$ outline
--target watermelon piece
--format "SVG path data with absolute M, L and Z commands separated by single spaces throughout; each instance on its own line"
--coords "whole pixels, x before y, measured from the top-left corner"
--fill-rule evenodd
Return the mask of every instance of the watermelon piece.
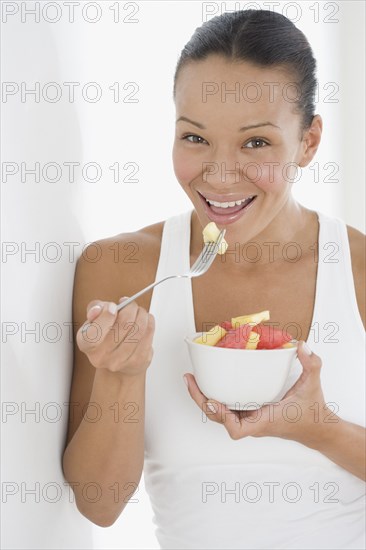
M 229 329 L 222 339 L 215 344 L 216 347 L 230 348 L 237 349 L 246 349 L 247 344 L 250 336 L 251 329 L 252 327 L 248 324 L 240 326 L 236 329 Z
M 229 331 L 233 329 L 234 328 L 231 323 L 232 322 L 227 321 L 224 321 L 218 325 L 220 326 L 226 330 L 227 331 Z
M 281 348 L 285 344 L 294 338 L 286 331 L 280 329 L 260 323 L 256 326 L 252 327 L 252 330 L 256 332 L 260 335 L 260 339 L 256 349 L 274 349 Z

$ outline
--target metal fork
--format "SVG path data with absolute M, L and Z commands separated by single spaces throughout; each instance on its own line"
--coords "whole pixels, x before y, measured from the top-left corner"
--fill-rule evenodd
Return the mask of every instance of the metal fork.
M 210 242 L 205 244 L 203 249 L 197 259 L 188 272 L 180 275 L 171 275 L 164 278 L 151 284 L 118 305 L 116 310 L 118 311 L 125 307 L 137 298 L 159 284 L 171 278 L 191 278 L 200 276 L 207 272 L 215 258 L 226 232 L 226 228 L 220 231 L 220 232 L 215 242 Z
M 216 241 L 217 242 L 210 242 L 205 244 L 203 249 L 197 259 L 188 272 L 180 275 L 171 275 L 164 278 L 151 284 L 118 305 L 116 310 L 118 311 L 125 307 L 137 298 L 159 284 L 171 278 L 182 278 L 186 277 L 191 278 L 203 275 L 211 266 L 216 256 L 226 232 L 226 228 L 220 231 Z M 85 323 L 81 331 L 84 334 L 92 323 Z

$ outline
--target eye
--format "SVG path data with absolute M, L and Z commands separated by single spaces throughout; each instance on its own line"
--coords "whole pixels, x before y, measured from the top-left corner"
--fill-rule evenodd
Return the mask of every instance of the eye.
M 199 144 L 204 142 L 208 143 L 203 138 L 197 135 L 193 134 L 189 134 L 182 136 L 182 138 L 180 139 L 188 141 L 191 143 L 197 143 Z M 192 139 L 189 139 L 190 138 Z
M 245 147 L 250 148 L 262 148 L 263 146 L 267 146 L 268 144 L 267 142 L 260 138 L 252 138 L 245 146 Z M 253 145 L 250 145 L 251 144 Z

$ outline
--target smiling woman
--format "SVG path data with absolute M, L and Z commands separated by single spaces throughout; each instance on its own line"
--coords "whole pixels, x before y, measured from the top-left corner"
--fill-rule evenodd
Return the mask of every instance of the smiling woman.
M 185 65 L 179 70 L 176 88 L 177 130 L 173 153 L 173 159 L 176 176 L 196 208 L 200 223 L 204 224 L 206 216 L 217 223 L 230 224 L 227 235 L 229 240 L 238 241 L 243 228 L 242 224 L 251 225 L 245 229 L 248 240 L 261 233 L 264 228 L 263 239 L 267 241 L 272 231 L 269 220 L 276 218 L 280 212 L 283 220 L 292 215 L 295 201 L 290 198 L 291 187 L 299 166 L 308 165 L 315 153 L 321 137 L 321 120 L 319 115 L 314 116 L 308 128 L 302 131 L 304 113 L 294 113 L 294 103 L 289 101 L 283 92 L 289 80 L 288 72 L 278 67 L 258 67 L 247 61 L 238 62 L 216 54 L 212 54 L 206 58 Z M 255 82 L 264 90 L 257 102 L 237 101 L 236 94 L 228 93 L 224 101 L 220 94 L 211 95 L 202 102 L 196 99 L 202 97 L 202 90 L 206 82 L 216 82 L 220 88 L 225 83 L 230 90 Z M 254 197 L 238 211 L 225 203 L 249 198 Z M 276 84 L 274 94 L 266 83 Z M 209 204 L 210 199 L 221 204 L 213 206 Z M 240 122 L 245 120 L 251 123 L 243 126 Z
M 144 469 L 146 487 L 154 511 L 158 538 L 162 548 L 232 548 L 347 549 L 364 547 L 365 409 L 365 236 L 340 220 L 306 208 L 291 195 L 298 168 L 310 164 L 321 141 L 322 119 L 314 110 L 315 61 L 305 36 L 284 16 L 265 10 L 245 10 L 216 17 L 199 27 L 182 52 L 173 82 L 177 121 L 172 160 L 177 180 L 191 201 L 194 209 L 136 232 L 133 237 L 142 254 L 143 264 L 116 265 L 107 259 L 92 267 L 81 258 L 77 267 L 74 290 L 74 326 L 95 320 L 100 338 L 87 339 L 81 328 L 77 331 L 71 401 L 81 404 L 70 418 L 68 438 L 63 460 L 65 476 L 73 485 L 79 510 L 97 525 L 110 526 L 121 513 Z M 265 404 L 255 412 L 233 411 L 201 392 L 191 371 L 183 336 L 205 330 L 226 320 L 249 312 L 271 310 L 271 323 L 299 340 L 298 358 L 275 404 Z M 118 312 L 116 307 L 121 291 L 128 297 L 153 281 L 169 275 L 187 272 L 203 248 L 202 229 L 211 221 L 226 231 L 227 250 L 202 277 L 191 280 L 166 282 Z M 108 411 L 117 403 L 125 410 L 131 402 L 136 405 L 134 423 L 112 421 Z M 81 414 L 88 402 L 97 402 L 105 413 L 98 424 L 89 424 Z M 99 502 L 88 503 L 83 496 L 83 484 L 96 479 L 102 489 Z M 112 245 L 112 238 L 99 243 L 105 251 Z M 119 235 L 120 245 L 132 240 L 130 235 Z M 121 487 L 118 500 L 110 487 Z M 255 258 L 247 252 L 251 246 L 256 250 Z

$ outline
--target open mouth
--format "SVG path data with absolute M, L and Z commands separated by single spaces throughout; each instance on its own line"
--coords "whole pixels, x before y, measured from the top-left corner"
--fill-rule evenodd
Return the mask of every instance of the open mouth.
M 253 195 L 234 201 L 228 202 L 223 202 L 213 201 L 208 199 L 198 192 L 201 197 L 205 202 L 206 206 L 213 212 L 218 215 L 223 215 L 223 216 L 235 213 L 245 209 L 252 203 L 253 203 L 257 196 Z

